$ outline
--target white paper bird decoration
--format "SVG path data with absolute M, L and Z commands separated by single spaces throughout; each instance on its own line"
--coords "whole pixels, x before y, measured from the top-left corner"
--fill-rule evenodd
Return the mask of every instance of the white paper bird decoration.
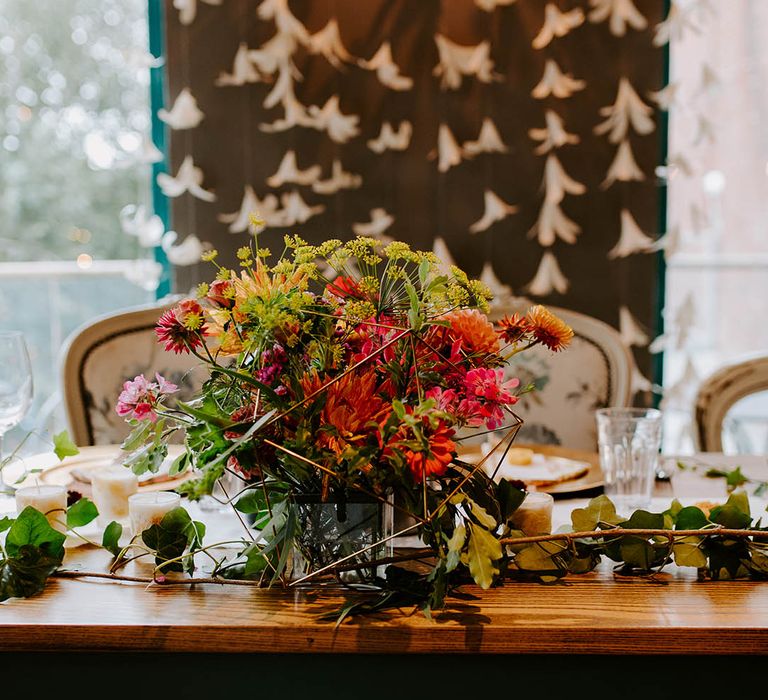
M 593 23 L 599 23 L 608 20 L 610 32 L 615 36 L 621 37 L 625 35 L 628 26 L 640 31 L 645 29 L 648 25 L 646 18 L 642 15 L 634 4 L 632 0 L 590 0 L 590 4 L 593 8 L 588 15 L 589 21 Z
M 198 107 L 196 100 L 188 88 L 184 88 L 178 95 L 171 109 L 167 110 L 163 108 L 159 109 L 157 113 L 158 118 L 169 126 L 172 130 L 181 130 L 193 128 L 199 125 L 204 117 L 203 113 Z
M 304 223 L 313 217 L 324 212 L 327 207 L 323 204 L 311 206 L 306 203 L 298 192 L 295 190 L 281 195 L 281 199 L 282 209 L 275 212 L 272 218 L 274 225 L 281 226 L 290 226 L 300 223 Z
M 659 91 L 651 92 L 648 93 L 648 97 L 652 100 L 664 111 L 669 111 L 672 106 L 676 104 L 678 89 L 679 91 L 679 83 L 671 82 Z
M 285 131 L 296 126 L 314 127 L 316 122 L 313 118 L 309 116 L 307 109 L 295 96 L 291 82 L 290 87 L 282 99 L 282 103 L 284 110 L 284 115 L 270 123 L 261 123 L 258 128 L 265 132 L 272 133 Z
M 694 94 L 699 95 L 705 95 L 719 87 L 720 83 L 720 79 L 712 67 L 707 63 L 702 63 L 701 75 L 699 84 Z
M 543 155 L 557 148 L 570 144 L 577 144 L 581 141 L 578 135 L 569 133 L 565 128 L 563 120 L 557 113 L 552 110 L 545 110 L 545 128 L 533 128 L 528 131 L 528 135 L 532 140 L 541 142 L 534 152 L 538 155 Z
M 606 178 L 601 185 L 602 189 L 606 189 L 617 181 L 641 181 L 645 179 L 645 176 L 634 158 L 629 141 L 621 141 L 614 159 L 609 167 Z
M 456 265 L 455 261 L 447 245 L 442 237 L 436 236 L 433 243 L 433 247 L 432 251 L 440 262 L 438 268 L 441 274 L 449 274 L 451 267 Z
M 339 70 L 342 66 L 343 62 L 352 63 L 356 60 L 346 49 L 341 39 L 339 25 L 335 18 L 330 20 L 323 29 L 314 34 L 309 37 L 308 49 L 311 54 L 318 54 L 323 55 L 330 64 Z
M 261 81 L 261 77 L 250 58 L 248 46 L 245 42 L 241 42 L 235 55 L 233 62 L 232 72 L 228 73 L 224 71 L 220 72 L 215 82 L 215 86 L 240 86 L 250 83 L 256 83 Z
M 216 217 L 220 222 L 229 224 L 228 229 L 229 233 L 241 233 L 249 230 L 251 214 L 257 213 L 269 226 L 278 207 L 278 201 L 276 196 L 272 194 L 267 195 L 263 200 L 259 200 L 252 186 L 246 185 L 244 189 L 244 195 L 239 209 L 231 213 L 221 213 Z
M 364 236 L 376 238 L 381 238 L 383 233 L 394 223 L 394 217 L 382 208 L 374 208 L 370 213 L 370 221 L 363 223 L 355 223 L 351 226 L 356 236 Z
M 664 21 L 656 26 L 653 44 L 658 47 L 662 46 L 672 41 L 680 41 L 689 32 L 696 34 L 700 34 L 700 27 L 694 22 L 692 10 L 696 7 L 690 7 L 683 8 L 679 7 L 677 2 L 672 2 L 667 16 Z
M 618 242 L 608 253 L 608 259 L 623 258 L 634 254 L 651 252 L 654 241 L 642 231 L 637 223 L 628 209 L 622 209 L 620 215 L 621 221 L 620 234 Z
M 437 156 L 438 160 L 438 168 L 439 172 L 447 172 L 450 168 L 459 164 L 462 159 L 462 153 L 460 148 L 449 127 L 445 124 L 441 124 L 438 133 L 438 141 L 437 152 L 433 151 L 427 156 L 431 159 Z
M 156 291 L 163 272 L 163 267 L 160 263 L 153 259 L 147 259 L 145 258 L 128 261 L 127 266 L 124 270 L 123 275 L 126 280 L 148 292 L 152 292 Z
M 197 0 L 173 0 L 173 7 L 179 11 L 179 20 L 182 25 L 190 25 L 195 19 L 197 12 Z M 222 4 L 222 0 L 201 0 L 209 5 L 217 6 Z
M 473 46 L 466 46 L 455 43 L 441 34 L 436 34 L 435 39 L 439 55 L 439 61 L 433 70 L 433 76 L 441 78 L 441 86 L 442 90 L 451 89 L 456 90 L 461 86 L 462 76 L 474 76 L 480 81 L 486 83 L 501 79 L 501 77 L 493 72 L 494 63 L 490 56 L 490 41 L 485 41 Z
M 300 74 L 292 62 L 293 55 L 297 48 L 297 41 L 292 36 L 278 33 L 265 43 L 258 49 L 249 49 L 248 58 L 261 74 L 272 75 L 277 72 L 280 67 L 286 67 L 290 69 L 293 77 L 299 80 Z
M 655 127 L 652 117 L 653 109 L 643 102 L 627 78 L 622 77 L 619 82 L 616 99 L 613 105 L 605 106 L 600 109 L 600 114 L 606 118 L 603 122 L 594 127 L 594 133 L 600 135 L 608 134 L 608 140 L 612 143 L 618 143 L 626 139 L 631 125 L 637 134 L 645 135 L 651 133 Z
M 486 230 L 495 223 L 504 219 L 510 215 L 518 211 L 518 207 L 507 203 L 489 189 L 484 190 L 484 212 L 482 217 L 469 227 L 470 233 L 478 233 Z
M 403 120 L 395 131 L 389 121 L 383 123 L 378 138 L 367 141 L 367 146 L 376 153 L 380 154 L 387 150 L 402 151 L 406 150 L 409 146 L 413 130 L 411 122 Z
M 631 392 L 633 396 L 638 393 L 644 393 L 653 391 L 653 383 L 645 377 L 635 365 L 632 370 L 631 383 Z
M 622 343 L 627 347 L 635 346 L 642 347 L 648 345 L 650 339 L 626 305 L 622 305 L 619 309 L 619 327 Z
M 515 3 L 517 0 L 475 0 L 476 6 L 483 10 L 487 12 L 492 12 L 496 7 L 500 7 L 509 6 Z
M 291 12 L 288 4 L 288 0 L 263 0 L 256 12 L 261 19 L 274 21 L 277 29 L 277 33 L 288 36 L 305 46 L 310 43 L 310 36 L 306 28 Z
M 558 238 L 569 244 L 575 244 L 577 236 L 581 233 L 581 227 L 575 222 L 565 215 L 558 202 L 549 201 L 545 200 L 542 204 L 537 221 L 528 233 L 529 238 L 536 238 L 541 247 L 551 247 Z
M 316 181 L 321 175 L 322 169 L 320 165 L 315 165 L 311 166 L 305 170 L 300 170 L 297 165 L 296 154 L 294 150 L 288 150 L 284 155 L 275 173 L 266 179 L 266 183 L 273 188 L 278 188 L 287 183 L 291 183 L 301 185 L 310 185 Z
M 188 266 L 200 262 L 201 255 L 204 249 L 203 245 L 196 235 L 190 233 L 180 244 L 175 245 L 178 235 L 175 231 L 167 231 L 163 237 L 161 246 L 169 262 L 176 266 Z
M 294 86 L 295 77 L 292 69 L 289 63 L 283 63 L 278 67 L 276 79 L 273 86 L 263 101 L 263 106 L 267 109 L 271 109 L 281 103 L 285 108 L 287 103 L 295 99 Z
M 310 117 L 307 124 L 320 131 L 326 131 L 329 137 L 336 143 L 345 143 L 359 134 L 359 116 L 354 114 L 346 115 L 341 112 L 339 104 L 339 95 L 333 95 L 326 102 L 322 109 L 312 104 L 307 111 Z
M 544 72 L 541 80 L 532 91 L 532 96 L 537 99 L 545 99 L 551 95 L 557 98 L 563 99 L 571 96 L 572 94 L 585 88 L 587 83 L 583 80 L 574 78 L 570 73 L 563 73 L 558 64 L 552 59 L 548 59 L 545 63 Z
M 690 356 L 687 356 L 686 362 L 683 372 L 680 378 L 669 386 L 665 388 L 662 400 L 660 405 L 662 409 L 669 409 L 676 408 L 689 410 L 693 399 L 699 386 L 701 379 Z
M 331 195 L 343 189 L 358 189 L 362 184 L 362 176 L 352 173 L 344 171 L 341 161 L 334 159 L 332 166 L 332 170 L 331 177 L 326 180 L 319 180 L 312 183 L 312 189 L 315 193 L 325 195 Z
M 555 291 L 561 294 L 565 294 L 570 286 L 568 279 L 564 276 L 554 254 L 549 251 L 545 251 L 542 258 L 536 273 L 534 277 L 525 288 L 527 292 L 535 296 L 547 296 L 551 294 Z
M 409 91 L 413 86 L 413 79 L 400 75 L 400 69 L 394 61 L 392 55 L 390 42 L 385 41 L 370 60 L 358 59 L 357 63 L 362 68 L 368 70 L 375 71 L 378 79 L 381 84 L 396 91 Z
M 569 11 L 562 12 L 557 6 L 552 3 L 547 3 L 544 12 L 544 22 L 539 32 L 532 42 L 533 49 L 542 49 L 548 45 L 554 38 L 564 36 L 583 23 L 585 18 L 582 9 L 577 7 Z
M 481 153 L 507 153 L 509 149 L 504 143 L 492 119 L 488 117 L 483 119 L 477 140 L 465 142 L 460 149 L 466 158 L 471 158 Z
M 151 248 L 160 245 L 165 229 L 162 219 L 156 214 L 150 215 L 145 206 L 131 204 L 122 208 L 119 215 L 120 226 L 125 234 L 136 237 L 140 246 L 144 248 Z
M 554 154 L 550 153 L 547 157 L 544 170 L 544 174 L 542 184 L 542 188 L 545 194 L 545 201 L 555 203 L 560 203 L 566 194 L 577 195 L 581 195 L 586 192 L 586 188 L 584 184 L 577 181 L 570 177 L 565 171 L 559 160 Z
M 696 120 L 696 131 L 692 143 L 693 146 L 697 146 L 702 143 L 712 144 L 716 142 L 716 132 L 712 121 L 703 114 L 699 114 Z
M 156 180 L 162 191 L 168 197 L 177 197 L 186 192 L 203 201 L 212 202 L 217 199 L 213 192 L 203 189 L 202 185 L 204 178 L 203 171 L 195 165 L 191 155 L 186 155 L 175 177 L 167 173 L 158 173 Z

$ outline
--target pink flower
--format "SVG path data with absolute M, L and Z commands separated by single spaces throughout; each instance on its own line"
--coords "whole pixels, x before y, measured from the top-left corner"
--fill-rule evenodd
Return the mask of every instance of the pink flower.
M 154 423 L 157 419 L 156 408 L 160 405 L 164 397 L 178 391 L 178 387 L 160 375 L 156 374 L 156 382 L 150 382 L 142 375 L 138 375 L 132 380 L 126 381 L 118 398 L 116 409 L 118 415 L 139 421 L 148 420 Z
M 208 330 L 206 325 L 203 309 L 197 301 L 189 299 L 183 301 L 163 314 L 158 321 L 155 330 L 158 342 L 165 343 L 165 352 L 186 353 L 195 350 L 203 345 L 202 337 L 206 335 Z
M 514 378 L 503 382 L 504 374 L 502 369 L 476 368 L 468 371 L 464 379 L 467 394 L 503 404 L 514 404 L 518 399 L 510 391 L 520 386 L 520 379 Z

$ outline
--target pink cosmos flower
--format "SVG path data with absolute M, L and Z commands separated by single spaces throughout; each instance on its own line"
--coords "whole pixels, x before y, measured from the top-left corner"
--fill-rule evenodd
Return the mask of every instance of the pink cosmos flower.
M 139 421 L 148 420 L 154 423 L 157 419 L 156 410 L 164 397 L 178 391 L 178 387 L 160 375 L 155 374 L 156 382 L 149 382 L 144 375 L 138 375 L 132 380 L 126 381 L 117 401 L 116 412 L 121 416 Z

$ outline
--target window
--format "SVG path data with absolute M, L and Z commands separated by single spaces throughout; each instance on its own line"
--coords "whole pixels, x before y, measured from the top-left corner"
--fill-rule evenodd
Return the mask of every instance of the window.
M 64 340 L 73 329 L 98 315 L 153 300 L 159 274 L 150 249 L 142 249 L 136 238 L 121 230 L 121 219 L 131 218 L 127 205 L 149 205 L 151 192 L 151 161 L 158 155 L 149 142 L 150 123 L 149 90 L 151 57 L 147 51 L 147 0 L 58 0 L 51 2 L 0 0 L 0 59 L 4 67 L 0 85 L 0 326 L 24 331 L 34 362 L 36 400 L 20 431 L 62 421 L 57 409 L 58 357 Z

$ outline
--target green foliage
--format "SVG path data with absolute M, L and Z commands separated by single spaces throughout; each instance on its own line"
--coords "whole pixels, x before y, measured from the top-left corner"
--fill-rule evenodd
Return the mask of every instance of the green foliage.
M 65 457 L 79 455 L 79 450 L 69 436 L 68 432 L 65 430 L 53 436 L 54 452 L 59 460 L 63 460 Z
M 102 539 L 102 547 L 117 557 L 121 550 L 119 545 L 119 541 L 123 531 L 123 526 L 119 523 L 115 521 L 111 521 L 107 526 L 104 531 Z
M 65 535 L 52 528 L 44 514 L 31 507 L 27 507 L 8 525 L 9 519 L 5 518 L 2 524 L 4 529 L 8 530 L 3 551 L 0 560 L 0 602 L 15 597 L 29 597 L 42 591 L 48 578 L 60 565 L 63 559 Z
M 498 563 L 502 557 L 502 548 L 497 538 L 483 527 L 472 523 L 468 523 L 469 542 L 466 560 L 470 573 L 475 581 L 481 588 L 486 589 L 490 587 L 494 579 L 499 573 Z
M 203 523 L 192 520 L 188 512 L 183 508 L 179 507 L 168 512 L 159 524 L 153 524 L 141 533 L 141 539 L 149 548 L 155 552 L 155 563 L 161 572 L 174 571 L 187 571 L 191 573 L 194 569 L 194 551 L 202 546 L 202 542 L 205 532 L 205 527 Z
M 72 528 L 81 527 L 87 525 L 98 517 L 98 511 L 94 503 L 86 498 L 81 498 L 67 509 L 66 516 L 67 527 Z

